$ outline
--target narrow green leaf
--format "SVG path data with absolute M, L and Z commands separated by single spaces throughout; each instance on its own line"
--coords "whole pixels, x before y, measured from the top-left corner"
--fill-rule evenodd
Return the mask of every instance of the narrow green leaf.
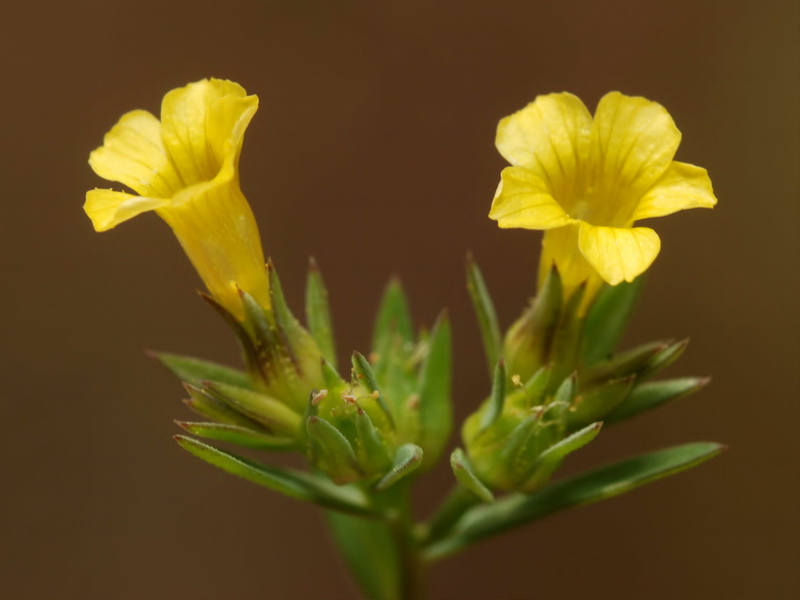
M 365 357 L 360 352 L 354 352 L 351 359 L 353 368 L 356 375 L 369 391 L 377 394 L 376 401 L 378 405 L 384 413 L 393 428 L 395 424 L 393 415 L 386 403 L 380 390 L 375 376 L 369 363 Z
M 605 424 L 613 424 L 632 417 L 642 412 L 650 410 L 670 401 L 681 398 L 700 390 L 709 382 L 709 378 L 688 377 L 660 381 L 643 383 L 635 387 L 627 398 L 604 418 Z
M 345 385 L 345 384 L 338 372 L 330 363 L 323 358 L 321 361 L 321 368 L 325 384 L 329 390 L 336 389 Z
M 175 440 L 186 450 L 205 461 L 231 474 L 296 499 L 312 502 L 325 507 L 358 515 L 375 515 L 374 510 L 370 508 L 367 497 L 362 491 L 354 487 L 339 487 L 320 477 L 299 471 L 260 464 L 245 458 L 228 453 L 199 441 L 182 435 L 175 435 Z
M 310 263 L 306 286 L 305 304 L 306 320 L 309 331 L 318 344 L 323 356 L 335 369 L 337 365 L 337 360 L 331 315 L 328 299 L 328 292 L 325 286 L 320 272 L 313 257 Z
M 581 390 L 566 415 L 568 429 L 574 431 L 596 421 L 603 420 L 608 413 L 624 402 L 632 390 L 636 380 L 635 374 L 619 379 L 613 380 L 586 390 Z
M 490 503 L 494 501 L 494 497 L 492 493 L 479 479 L 475 474 L 466 456 L 461 448 L 457 448 L 451 453 L 450 464 L 454 474 L 459 483 L 475 495 L 484 503 Z
M 288 347 L 288 340 L 293 339 L 295 330 L 301 327 L 298 321 L 292 312 L 284 296 L 281 283 L 274 265 L 270 261 L 267 265 L 270 287 L 271 305 L 271 309 L 274 319 L 279 331 L 284 337 L 284 343 Z
M 250 372 L 266 380 L 267 378 L 259 352 L 250 336 L 239 320 L 223 306 L 210 296 L 204 293 L 200 293 L 200 297 L 216 311 L 233 331 L 239 342 Z M 242 297 L 244 306 L 244 295 Z
M 278 434 L 296 435 L 301 425 L 302 417 L 288 406 L 282 402 L 264 394 L 250 390 L 218 382 L 204 382 L 204 389 L 216 399 L 224 403 L 254 420 L 266 426 L 272 431 Z
M 244 388 L 252 388 L 252 382 L 246 373 L 212 362 L 189 357 L 165 353 L 151 353 L 151 355 L 160 361 L 170 372 L 183 381 L 197 385 L 206 380 L 218 381 Z
M 423 451 L 418 445 L 408 443 L 401 446 L 396 450 L 392 468 L 376 485 L 377 491 L 382 491 L 390 487 L 400 480 L 408 476 L 422 465 Z
M 671 346 L 671 342 L 650 342 L 618 354 L 609 359 L 598 363 L 589 368 L 582 371 L 582 381 L 585 385 L 589 385 L 614 379 L 618 379 L 632 374 L 636 374 L 645 369 L 652 360 Z
M 717 443 L 697 442 L 650 453 L 609 465 L 572 478 L 551 484 L 530 495 L 518 493 L 509 495 L 491 505 L 478 506 L 465 513 L 450 536 L 431 545 L 425 550 L 425 556 L 431 561 L 454 553 L 478 541 L 534 521 L 558 511 L 611 498 L 651 482 L 698 465 L 720 453 L 725 447 Z
M 258 430 L 266 429 L 262 424 L 254 420 L 235 410 L 223 402 L 215 398 L 207 391 L 188 383 L 184 383 L 184 387 L 191 397 L 183 401 L 192 411 L 199 415 L 217 421 L 224 423 L 238 425 L 251 429 Z
M 624 282 L 614 286 L 605 286 L 596 299 L 587 316 L 584 328 L 583 364 L 589 366 L 595 363 L 609 358 L 612 354 L 623 334 L 632 314 L 642 289 L 645 277 L 641 275 L 631 283 Z
M 174 422 L 190 433 L 209 439 L 236 444 L 242 446 L 260 450 L 274 451 L 297 450 L 298 446 L 296 441 L 290 438 L 278 437 L 241 426 L 224 423 L 176 421 Z
M 502 339 L 495 308 L 481 272 L 477 264 L 470 254 L 467 258 L 467 286 L 478 322 L 481 334 L 490 376 L 493 372 L 495 366 L 500 358 Z
M 373 332 L 372 347 L 377 354 L 383 355 L 393 343 L 393 337 L 398 336 L 405 342 L 413 342 L 413 327 L 405 294 L 398 279 L 391 279 L 385 290 L 380 305 Z
M 501 359 L 496 365 L 494 371 L 494 376 L 489 403 L 482 417 L 479 432 L 484 431 L 494 424 L 501 415 L 503 410 L 506 394 L 505 390 L 506 380 L 506 373 L 505 362 Z
M 599 434 L 603 422 L 596 422 L 570 435 L 551 446 L 540 455 L 531 469 L 531 475 L 524 485 L 525 491 L 538 489 L 547 481 L 560 466 L 564 458 L 569 454 L 579 449 L 594 439 Z
M 323 419 L 316 416 L 310 416 L 305 423 L 309 440 L 312 445 L 312 455 L 314 464 L 339 485 L 361 479 L 364 474 L 359 466 L 353 447 L 348 440 L 335 426 Z
M 428 467 L 436 462 L 449 439 L 452 429 L 452 410 L 451 391 L 452 383 L 451 332 L 449 320 L 446 314 L 442 314 L 437 320 L 427 341 L 428 351 L 420 368 L 418 385 L 420 430 L 419 443 L 426 450 L 425 463 Z
M 639 379 L 648 378 L 674 363 L 684 353 L 690 341 L 686 339 L 681 341 L 671 344 L 653 357 L 644 367 L 638 374 Z
M 361 406 L 357 406 L 355 418 L 357 439 L 355 450 L 359 462 L 369 474 L 384 471 L 391 463 L 391 459 L 379 433 L 373 424 L 368 414 Z

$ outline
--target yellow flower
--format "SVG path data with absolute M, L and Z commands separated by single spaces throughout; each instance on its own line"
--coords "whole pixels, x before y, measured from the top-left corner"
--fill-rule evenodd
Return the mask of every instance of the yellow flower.
M 584 282 L 588 284 L 587 296 L 591 298 L 604 281 L 611 285 L 633 280 L 650 266 L 660 250 L 660 238 L 651 228 L 633 226 L 637 220 L 667 215 L 687 208 L 712 207 L 717 203 L 706 169 L 672 160 L 682 137 L 667 111 L 656 102 L 612 92 L 601 98 L 593 118 L 579 98 L 568 93 L 540 96 L 525 108 L 501 120 L 498 126 L 496 145 L 501 155 L 512 165 L 503 170 L 489 216 L 504 228 L 516 227 L 545 230 L 540 268 L 540 282 L 555 262 L 561 274 L 567 294 Z
M 212 296 L 238 318 L 244 316 L 238 289 L 248 292 L 264 307 L 269 307 L 269 287 L 259 233 L 251 210 L 239 186 L 238 163 L 245 130 L 258 107 L 258 97 L 247 95 L 241 85 L 210 78 L 168 92 L 162 101 L 160 121 L 148 111 L 136 110 L 125 114 L 104 138 L 104 145 L 91 153 L 89 163 L 98 176 L 127 185 L 139 195 L 98 188 L 87 193 L 84 209 L 97 231 L 105 231 L 141 213 L 153 210 L 169 224 Z

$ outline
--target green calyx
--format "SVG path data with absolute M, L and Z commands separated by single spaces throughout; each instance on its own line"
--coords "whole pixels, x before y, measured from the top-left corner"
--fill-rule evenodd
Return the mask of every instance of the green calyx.
M 243 372 L 206 361 L 167 354 L 156 355 L 166 367 L 183 380 L 190 397 L 185 404 L 209 421 L 178 422 L 189 434 L 261 450 L 302 451 L 313 468 L 339 485 L 357 482 L 380 492 L 421 469 L 430 467 L 442 452 L 452 430 L 450 399 L 451 338 L 448 317 L 442 314 L 431 330 L 415 337 L 406 297 L 397 281 L 389 282 L 376 318 L 372 351 L 367 355 L 352 353 L 349 377 L 342 377 L 338 368 L 328 296 L 319 270 L 313 260 L 308 274 L 305 307 L 307 328 L 300 324 L 286 303 L 275 268 L 268 264 L 271 304 L 266 308 L 241 291 L 244 318 L 240 320 L 209 297 L 203 297 L 220 313 L 239 339 L 247 369 Z

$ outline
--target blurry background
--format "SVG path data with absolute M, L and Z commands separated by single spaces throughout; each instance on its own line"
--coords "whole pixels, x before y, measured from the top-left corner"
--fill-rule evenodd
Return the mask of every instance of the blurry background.
M 533 289 L 540 234 L 521 230 L 501 231 L 485 217 L 504 161 L 492 147 L 496 122 L 542 93 L 570 90 L 592 107 L 612 89 L 657 100 L 668 108 L 685 136 L 676 158 L 708 168 L 720 201 L 717 210 L 683 212 L 654 222 L 664 243 L 626 343 L 691 335 L 690 349 L 670 373 L 715 377 L 703 393 L 609 431 L 567 464 L 570 470 L 690 440 L 727 442 L 731 451 L 695 470 L 608 502 L 575 510 L 481 545 L 441 565 L 432 581 L 435 598 L 790 598 L 800 587 L 796 560 L 800 551 L 798 457 L 798 203 L 800 50 L 798 1 L 529 1 L 195 0 L 191 2 L 89 0 L 69 3 L 29 2 L 7 7 L 0 28 L 0 172 L 2 292 L 0 438 L 0 595 L 11 599 L 268 598 L 284 599 L 351 598 L 354 593 L 329 543 L 318 511 L 225 475 L 177 448 L 173 418 L 187 418 L 180 385 L 142 351 L 148 347 L 236 363 L 237 347 L 221 322 L 193 293 L 200 283 L 165 224 L 150 214 L 99 236 L 81 210 L 86 189 L 108 185 L 90 172 L 86 157 L 123 113 L 138 107 L 157 112 L 164 92 L 209 75 L 233 79 L 261 97 L 261 108 L 247 134 L 241 166 L 243 185 L 292 301 L 300 308 L 307 256 L 317 257 L 330 289 L 341 353 L 367 348 L 375 306 L 388 276 L 399 273 L 409 293 L 417 325 L 429 324 L 448 306 L 455 326 L 456 411 L 462 419 L 488 391 L 479 339 L 463 282 L 464 255 L 470 249 L 483 267 L 505 327 L 517 316 Z M 425 477 L 421 513 L 451 484 L 444 468 Z

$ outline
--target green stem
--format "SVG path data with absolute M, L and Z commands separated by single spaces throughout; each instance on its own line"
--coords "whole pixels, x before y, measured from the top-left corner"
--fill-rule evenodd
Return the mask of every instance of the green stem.
M 465 512 L 480 502 L 476 495 L 461 485 L 456 485 L 442 503 L 436 512 L 424 528 L 423 543 L 427 545 L 437 541 L 446 536 L 461 518 Z
M 422 560 L 420 545 L 415 535 L 415 529 L 413 515 L 411 508 L 410 495 L 411 487 L 408 482 L 401 482 L 386 492 L 391 495 L 391 514 L 389 523 L 397 551 L 399 571 L 399 593 L 398 597 L 402 600 L 424 600 L 427 596 L 426 563 Z

